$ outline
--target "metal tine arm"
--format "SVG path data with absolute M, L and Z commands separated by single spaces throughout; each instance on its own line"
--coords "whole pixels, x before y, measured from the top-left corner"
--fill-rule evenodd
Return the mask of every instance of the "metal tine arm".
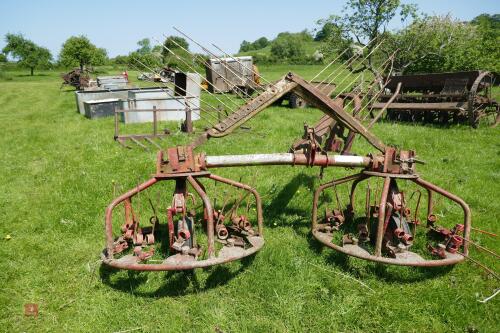
M 346 69 L 345 67 L 352 65 L 352 63 L 360 57 L 360 56 L 361 55 L 357 54 L 349 58 L 347 64 L 346 62 L 342 63 L 339 67 L 333 70 L 323 81 L 324 82 L 328 82 L 326 83 L 331 84 L 339 75 L 343 73 Z M 315 88 L 319 87 L 321 83 L 316 83 Z M 333 78 L 332 77 L 331 79 L 332 75 L 334 75 Z
M 329 82 L 330 85 L 344 70 L 344 65 L 347 67 L 352 65 L 356 60 L 362 56 L 362 52 L 358 52 L 350 58 L 340 66 L 336 69 L 340 68 L 340 70 Z M 375 49 L 376 50 L 382 43 L 381 41 L 379 44 L 375 46 L 375 47 L 367 56 L 363 58 L 361 62 L 367 59 L 367 57 L 371 55 Z M 328 76 L 327 76 L 326 80 L 328 80 L 335 71 L 335 70 Z M 365 49 L 363 47 L 360 51 Z
M 206 101 L 202 100 L 200 95 L 200 103 L 204 102 L 206 106 L 207 106 L 218 113 L 222 112 L 221 111 Z M 197 96 L 191 94 L 185 89 L 181 87 L 176 87 L 185 93 L 187 97 L 191 97 L 196 98 Z M 202 90 L 204 88 L 197 82 L 188 76 L 185 76 L 189 79 L 194 83 L 198 85 Z M 156 74 L 160 74 L 149 67 L 148 67 L 137 59 L 135 59 L 139 62 L 144 66 L 150 70 L 151 70 Z M 218 122 L 218 118 L 214 116 L 209 113 L 206 114 L 208 114 L 213 118 L 217 120 Z M 135 65 L 134 67 L 139 70 Z M 224 104 L 227 108 L 228 106 Z M 200 75 L 199 73 L 196 74 Z M 236 106 L 240 107 L 237 105 L 236 105 Z
M 175 29 L 175 30 L 203 49 L 207 54 L 209 54 L 214 57 L 221 62 L 221 65 L 225 64 L 224 63 L 224 61 L 216 55 L 199 43 L 192 38 L 181 31 L 175 27 L 172 28 Z M 243 78 L 236 73 L 226 64 L 225 67 L 226 68 L 234 75 L 240 79 L 244 81 L 247 79 L 243 77 Z
M 381 41 L 377 46 L 370 51 L 370 53 L 365 56 L 361 61 L 362 62 L 364 61 L 383 43 Z M 345 81 L 348 77 L 347 75 L 339 84 Z M 332 84 L 335 78 L 334 78 L 327 84 Z M 361 76 L 361 74 L 357 76 Z M 337 74 L 336 78 L 338 76 Z M 338 95 L 337 96 L 338 98 Z
M 381 81 L 380 77 L 376 77 L 371 81 L 370 85 L 369 85 L 366 93 L 365 96 L 370 96 L 370 95 L 373 90 L 377 85 L 377 84 L 381 84 Z M 383 71 L 385 71 L 387 68 L 388 64 L 386 64 L 382 70 Z M 359 112 L 361 113 L 364 109 L 366 106 L 366 105 L 362 107 Z M 385 87 L 386 83 L 382 86 Z
M 343 52 L 341 53 L 329 63 L 322 69 L 310 80 L 311 82 L 317 78 L 327 69 L 340 58 L 343 54 L 349 50 L 349 48 L 345 48 Z
M 152 83 L 158 88 L 160 89 L 171 97 L 176 97 L 167 89 L 165 89 L 165 86 L 160 85 L 153 81 Z M 136 61 L 147 69 L 151 71 L 152 73 L 160 75 L 160 73 L 156 71 L 139 60 L 137 58 L 133 57 L 132 59 Z M 140 68 L 132 63 L 132 66 L 140 72 L 141 72 Z M 187 95 L 189 93 L 184 89 L 179 87 L 179 89 L 181 89 L 186 92 Z M 197 96 L 190 94 L 192 96 L 185 96 L 188 97 L 197 97 Z M 190 102 L 193 105 L 191 106 L 195 106 L 194 103 Z M 140 86 L 139 89 L 141 89 Z
M 377 93 L 365 104 L 360 111 L 360 113 L 366 109 L 375 99 L 379 97 L 382 92 L 383 92 L 385 88 L 391 80 L 388 78 L 386 81 Z M 395 55 L 398 50 L 397 50 L 387 59 L 392 61 Z M 363 121 L 367 119 L 368 113 L 363 119 Z
M 362 55 L 358 52 L 354 54 L 343 62 L 336 68 L 331 71 L 326 77 L 327 78 L 322 79 L 322 82 L 328 81 L 331 77 L 331 76 L 335 74 L 336 76 L 334 77 L 336 77 L 344 70 L 344 66 L 348 66 L 355 60 L 361 56 Z M 350 48 L 346 48 L 343 53 L 348 50 Z M 317 88 L 320 84 L 319 82 L 315 87 Z M 364 46 L 360 51 L 365 49 L 364 48 L 367 46 Z M 333 64 L 333 63 L 334 62 L 330 63 Z
M 344 51 L 340 54 L 326 66 L 311 79 L 312 82 L 316 78 L 332 65 L 346 52 L 351 48 L 349 47 L 348 47 L 344 49 Z M 376 36 L 368 42 L 361 50 L 363 50 L 377 38 L 379 37 L 377 36 Z M 352 56 L 341 64 L 342 65 L 343 65 L 351 59 L 354 55 Z M 327 78 L 331 76 L 331 72 L 330 74 Z M 336 70 L 332 71 L 335 72 L 335 71 Z
M 360 73 L 342 90 L 333 98 L 334 100 L 338 98 L 340 95 L 348 91 L 350 86 L 358 80 L 363 74 L 364 73 Z M 345 81 L 345 79 L 349 76 L 346 76 L 339 84 Z
M 154 38 L 160 45 L 179 60 L 191 70 L 199 75 L 203 77 L 204 76 L 200 73 L 184 59 L 178 55 L 173 51 L 169 48 L 162 44 L 155 38 Z M 239 109 L 240 105 L 236 103 L 230 98 L 210 82 L 206 82 L 211 85 L 215 90 L 217 90 L 225 97 L 235 106 Z M 172 42 L 192 56 L 194 57 L 194 55 L 179 44 L 173 40 L 172 41 Z M 205 91 L 209 94 L 213 96 L 217 99 L 223 104 L 226 105 L 221 101 L 212 93 L 208 91 Z M 198 85 L 201 87 L 200 83 Z
M 380 70 L 385 71 L 385 70 L 389 64 L 390 57 L 383 62 L 378 69 L 380 72 Z M 375 87 L 375 85 L 378 80 L 378 79 L 376 76 L 370 83 L 368 90 L 369 91 L 371 90 L 374 85 Z M 353 102 L 352 98 L 345 107 L 347 107 Z M 360 83 L 359 85 L 354 88 L 356 88 L 360 86 L 362 84 Z M 359 112 L 361 112 L 362 109 L 361 108 Z
M 168 95 L 173 98 L 175 98 L 175 94 L 174 96 L 168 89 L 165 89 L 165 87 L 160 85 L 153 81 L 153 83 L 156 87 L 160 89 Z M 156 71 L 139 60 L 137 58 L 133 57 L 132 59 L 140 64 L 152 72 L 152 73 L 160 75 L 158 74 L 160 73 Z M 136 68 L 136 69 L 140 71 L 140 70 L 137 66 L 132 63 L 132 66 Z M 187 101 L 193 105 L 191 106 L 196 106 L 192 103 L 193 102 Z M 191 95 L 191 97 L 195 97 L 197 96 Z
M 389 79 L 388 79 L 377 93 L 373 96 L 372 97 L 363 107 L 360 111 L 361 112 L 365 110 L 375 99 L 377 99 L 384 90 L 385 88 L 391 80 Z M 366 120 L 368 116 L 368 114 L 361 120 Z

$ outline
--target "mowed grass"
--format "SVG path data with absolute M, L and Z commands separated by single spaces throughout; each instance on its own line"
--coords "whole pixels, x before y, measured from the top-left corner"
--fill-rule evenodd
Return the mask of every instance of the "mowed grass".
M 355 172 L 351 170 L 327 168 L 323 180 L 318 179 L 319 169 L 296 167 L 249 167 L 213 170 L 217 174 L 254 185 L 264 198 L 265 246 L 258 254 L 243 261 L 191 272 L 162 272 L 142 273 L 110 270 L 100 264 L 100 253 L 104 245 L 104 210 L 113 197 L 114 184 L 122 192 L 149 178 L 155 170 L 155 151 L 127 150 L 113 141 L 113 119 L 88 120 L 77 113 L 73 91 L 59 91 L 60 81 L 56 73 L 46 72 L 34 78 L 23 76 L 22 72 L 10 72 L 11 81 L 0 81 L 0 150 L 2 158 L 0 173 L 0 282 L 0 332 L 58 332 L 69 331 L 98 332 L 134 331 L 189 332 L 376 332 L 383 331 L 406 332 L 498 332 L 500 325 L 499 296 L 484 304 L 477 302 L 499 287 L 497 281 L 469 262 L 446 268 L 424 269 L 383 266 L 344 256 L 322 247 L 312 239 L 309 230 L 313 190 L 322 182 Z M 473 209 L 473 226 L 499 234 L 500 200 L 500 130 L 483 126 L 474 131 L 465 125 L 446 127 L 380 122 L 372 130 L 385 142 L 416 151 L 427 164 L 418 166 L 420 176 L 462 197 Z M 315 109 L 293 110 L 283 107 L 271 107 L 249 122 L 250 130 L 240 130 L 228 137 L 210 141 L 199 150 L 210 154 L 232 154 L 286 152 L 294 140 L 302 134 L 303 122 L 313 123 L 322 115 Z M 283 66 L 260 68 L 265 77 L 276 79 L 291 70 L 310 79 L 320 66 Z M 461 222 L 460 211 L 441 203 L 440 217 L 452 224 Z M 472 240 L 499 253 L 498 239 L 473 232 Z M 471 256 L 498 271 L 498 260 L 471 247 Z M 168 145 L 187 143 L 192 138 L 176 131 L 177 124 L 170 122 L 169 127 L 174 133 L 168 140 Z M 24 317 L 24 303 L 38 303 L 40 311 L 38 318 Z M 224 193 L 222 188 L 204 180 L 211 197 L 221 198 Z M 358 139 L 355 150 L 361 154 L 375 151 Z M 164 206 L 171 201 L 170 193 L 163 193 Z M 199 133 L 206 124 L 202 121 L 195 124 Z

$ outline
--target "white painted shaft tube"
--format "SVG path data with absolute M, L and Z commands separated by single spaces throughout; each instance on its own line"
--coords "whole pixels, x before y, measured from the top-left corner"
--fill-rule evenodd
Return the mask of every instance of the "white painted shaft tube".
M 237 155 L 215 156 L 205 156 L 206 168 L 241 166 L 274 165 L 310 165 L 306 155 L 302 154 L 286 153 L 277 153 L 275 154 L 259 154 Z M 329 156 L 317 154 L 313 165 L 320 166 L 358 167 L 366 167 L 370 165 L 371 161 L 370 157 L 340 155 L 333 155 Z

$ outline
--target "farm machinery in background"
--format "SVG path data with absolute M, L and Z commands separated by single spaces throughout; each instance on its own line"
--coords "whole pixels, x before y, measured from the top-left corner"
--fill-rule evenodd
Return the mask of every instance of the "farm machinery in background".
M 137 79 L 142 81 L 161 82 L 163 83 L 174 82 L 176 73 L 180 72 L 176 69 L 169 66 L 166 66 L 158 70 L 156 70 L 152 72 L 142 72 L 138 75 Z
M 494 77 L 492 73 L 485 71 L 469 71 L 467 72 L 440 73 L 393 76 L 387 78 L 386 94 L 379 94 L 376 102 L 371 105 L 372 110 L 381 109 L 393 94 L 397 86 L 401 84 L 400 92 L 387 108 L 387 119 L 412 122 L 438 122 L 444 124 L 451 122 L 456 123 L 467 123 L 476 128 L 482 118 L 493 115 L 495 125 L 500 121 L 500 111 L 498 102 L 492 98 L 492 88 L 494 84 Z
M 63 82 L 61 88 L 65 85 L 73 86 L 77 90 L 82 90 L 90 85 L 91 78 L 90 76 L 91 70 L 84 68 L 86 69 L 75 68 L 69 72 L 61 75 Z
M 105 219 L 106 246 L 102 254 L 103 263 L 116 268 L 135 270 L 184 270 L 230 262 L 256 253 L 264 244 L 264 228 L 262 198 L 252 186 L 211 173 L 215 168 L 280 165 L 327 168 L 333 167 L 358 168 L 358 172 L 350 176 L 332 180 L 318 187 L 314 192 L 311 229 L 313 237 L 326 246 L 348 255 L 379 263 L 410 266 L 436 266 L 451 265 L 462 261 L 467 257 L 471 225 L 471 213 L 468 205 L 459 197 L 421 178 L 416 171 L 416 165 L 421 162 L 413 150 L 399 150 L 385 144 L 365 127 L 359 119 L 361 100 L 359 95 L 345 93 L 333 99 L 321 90 L 292 72 L 280 80 L 266 85 L 258 95 L 250 99 L 227 117 L 204 132 L 189 145 L 167 148 L 158 152 L 155 173 L 153 177 L 113 200 L 106 210 Z M 296 141 L 287 153 L 212 156 L 196 152 L 196 148 L 210 139 L 224 137 L 290 92 L 326 114 L 313 128 L 305 125 L 303 137 Z M 463 217 L 449 228 L 441 225 L 433 211 L 436 194 L 457 204 L 463 212 Z M 215 181 L 219 192 L 224 185 L 241 190 L 241 196 L 230 203 L 228 198 L 216 202 L 207 193 L 204 181 Z M 148 190 L 154 187 L 161 188 L 169 183 L 174 193 L 165 204 L 154 205 Z M 353 143 L 358 135 L 366 140 L 375 151 L 361 156 L 353 153 Z M 355 197 L 356 190 L 361 182 L 370 183 L 369 180 L 379 180 L 382 184 L 379 190 L 369 186 L 364 197 Z M 154 215 L 146 216 L 140 209 L 141 196 L 149 199 Z M 352 183 L 347 202 L 342 202 L 337 187 Z M 417 187 L 411 195 L 402 189 L 409 182 Z M 424 222 L 422 222 L 420 208 L 425 197 L 427 202 Z M 354 103 L 353 112 L 348 112 L 350 103 Z M 157 200 L 166 196 L 162 191 Z M 363 198 L 364 204 L 358 205 Z
M 130 84 L 127 71 L 126 71 L 118 75 L 110 76 L 98 76 L 95 80 L 91 78 L 92 69 L 88 68 L 81 69 L 79 68 L 75 68 L 69 72 L 61 75 L 63 82 L 61 88 L 65 85 L 69 85 L 75 87 L 75 89 L 79 91 L 98 90 L 112 90 L 117 89 L 130 88 Z
M 206 84 L 207 90 L 212 93 L 243 92 L 247 95 L 252 95 L 253 92 L 262 88 L 260 85 L 260 76 L 257 66 L 253 64 L 253 58 L 250 56 L 244 56 L 240 57 L 224 57 L 210 58 L 205 62 Z
M 206 76 L 205 89 L 212 93 L 230 93 L 242 92 L 246 95 L 250 96 L 255 91 L 262 91 L 263 87 L 261 83 L 258 67 L 254 64 L 252 56 L 235 57 L 211 58 L 205 64 L 205 70 Z M 275 105 L 282 105 L 284 101 L 288 102 L 289 107 L 294 108 L 302 108 L 307 107 L 307 103 L 295 93 L 291 92 L 284 95 L 275 102 Z M 335 88 L 335 84 L 327 82 L 313 81 L 313 85 L 320 85 L 320 89 L 327 95 L 331 94 Z

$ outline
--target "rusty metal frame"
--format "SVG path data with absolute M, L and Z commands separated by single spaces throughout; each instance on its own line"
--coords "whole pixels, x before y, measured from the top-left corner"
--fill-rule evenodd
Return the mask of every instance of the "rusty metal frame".
M 343 109 L 343 107 L 326 95 L 320 90 L 299 76 L 290 72 L 284 78 L 269 86 L 259 95 L 248 102 L 228 117 L 205 132 L 193 141 L 192 146 L 197 147 L 213 137 L 217 138 L 225 136 L 231 133 L 240 126 L 272 104 L 286 94 L 290 92 L 294 92 L 309 103 L 318 108 L 327 115 L 334 119 L 338 124 L 363 137 L 373 146 L 381 152 L 385 151 L 386 145 L 364 127 L 362 123 Z
M 325 167 L 330 166 L 363 168 L 362 172 L 323 184 L 315 191 L 313 203 L 312 226 L 313 236 L 325 245 L 338 251 L 364 259 L 389 264 L 411 266 L 438 266 L 455 264 L 463 260 L 468 253 L 468 243 L 463 244 L 463 253 L 445 253 L 446 259 L 434 260 L 414 259 L 390 258 L 382 256 L 382 240 L 391 210 L 390 202 L 395 203 L 393 196 L 387 204 L 389 213 L 385 214 L 386 202 L 389 193 L 395 193 L 391 186 L 397 179 L 411 181 L 426 189 L 428 194 L 428 212 L 432 213 L 433 206 L 432 201 L 433 193 L 438 193 L 460 205 L 464 211 L 464 237 L 468 239 L 471 227 L 471 217 L 470 208 L 462 199 L 419 177 L 415 172 L 415 164 L 420 162 L 416 159 L 415 151 L 399 151 L 386 145 L 374 135 L 354 116 L 344 110 L 343 100 L 333 100 L 321 91 L 293 73 L 289 73 L 284 78 L 269 86 L 258 96 L 249 101 L 235 112 L 199 136 L 191 145 L 175 147 L 159 151 L 157 157 L 157 171 L 154 177 L 114 200 L 106 210 L 106 232 L 107 246 L 103 254 L 103 262 L 113 267 L 136 270 L 177 270 L 198 268 L 233 261 L 255 253 L 263 246 L 263 219 L 261 198 L 255 189 L 247 185 L 212 174 L 208 170 L 212 168 L 261 165 L 296 165 Z M 112 226 L 112 211 L 117 205 L 158 182 L 165 180 L 176 180 L 176 195 L 184 195 L 185 190 L 177 190 L 178 182 L 189 183 L 204 203 L 204 218 L 207 223 L 207 247 L 208 259 L 198 260 L 196 255 L 191 261 L 185 257 L 187 253 L 171 255 L 160 264 L 140 263 L 140 256 L 128 255 L 118 259 L 113 256 L 114 242 Z M 217 156 L 207 156 L 195 153 L 194 149 L 210 138 L 226 136 L 288 92 L 294 92 L 322 111 L 335 122 L 335 126 L 349 131 L 349 147 L 345 147 L 341 155 L 329 155 L 326 150 L 316 149 L 316 142 L 327 133 L 339 134 L 331 128 L 323 117 L 319 125 L 322 131 L 316 139 L 314 130 L 308 138 L 309 147 L 302 153 L 294 151 L 290 153 Z M 374 254 L 357 251 L 332 243 L 332 236 L 318 227 L 317 214 L 319 196 L 326 188 L 353 181 L 350 196 L 350 209 L 353 210 L 356 185 L 371 177 L 384 178 L 384 185 L 378 207 L 379 212 Z M 255 235 L 252 231 L 248 239 L 253 247 L 231 254 L 216 254 L 214 244 L 214 217 L 215 213 L 204 187 L 199 180 L 205 178 L 243 189 L 255 197 L 258 231 Z M 376 155 L 358 156 L 347 154 L 355 134 L 360 135 L 381 152 Z M 360 108 L 361 104 L 357 95 L 346 96 L 355 102 L 355 110 Z
M 231 180 L 205 172 L 199 172 L 197 173 L 183 174 L 166 176 L 162 175 L 158 175 L 137 186 L 113 200 L 106 210 L 105 219 L 106 247 L 102 254 L 102 260 L 105 264 L 115 268 L 121 269 L 145 271 L 155 271 L 186 270 L 211 266 L 217 264 L 221 264 L 240 259 L 251 255 L 260 250 L 264 244 L 263 231 L 262 202 L 260 196 L 256 190 L 249 186 L 236 181 Z M 137 256 L 127 255 L 120 258 L 115 258 L 113 253 L 114 243 L 113 227 L 112 224 L 113 210 L 121 203 L 131 199 L 134 196 L 152 186 L 158 182 L 172 179 L 181 179 L 188 182 L 202 199 L 207 215 L 207 246 L 208 259 L 200 260 L 191 260 L 178 254 L 168 257 L 161 264 L 142 263 Z M 199 178 L 207 178 L 233 186 L 249 192 L 253 195 L 256 201 L 258 233 L 252 236 L 248 236 L 248 240 L 252 247 L 245 249 L 239 249 L 234 253 L 227 251 L 228 253 L 219 252 L 219 256 L 216 255 L 215 250 L 213 211 L 211 203 L 203 187 L 199 181 Z
M 464 243 L 462 255 L 458 253 L 454 254 L 446 252 L 447 258 L 443 259 L 419 260 L 407 260 L 395 258 L 384 257 L 381 252 L 382 244 L 384 222 L 385 218 L 386 200 L 388 194 L 390 179 L 404 179 L 413 182 L 427 190 L 429 194 L 428 199 L 428 215 L 432 214 L 432 193 L 437 193 L 453 201 L 462 207 L 464 214 L 464 238 L 469 240 L 471 225 L 471 212 L 469 207 L 465 201 L 459 197 L 415 175 L 388 174 L 365 171 L 360 173 L 328 182 L 319 186 L 314 194 L 312 214 L 312 234 L 321 243 L 339 252 L 362 259 L 387 264 L 403 266 L 421 266 L 428 267 L 452 265 L 463 261 L 468 254 L 468 244 Z M 375 249 L 373 255 L 364 249 L 353 246 L 346 247 L 338 245 L 332 242 L 333 234 L 321 231 L 318 225 L 318 209 L 319 199 L 322 192 L 327 189 L 344 183 L 353 182 L 350 193 L 350 204 L 349 209 L 354 211 L 354 195 L 356 187 L 360 182 L 368 179 L 371 177 L 380 177 L 384 179 L 383 189 L 380 197 L 377 229 L 377 233 L 375 241 Z
M 395 92 L 397 84 L 402 84 L 402 93 L 398 94 L 396 99 L 392 98 L 386 102 L 389 96 L 385 95 L 379 96 L 379 102 L 371 103 L 371 109 L 388 110 L 388 118 L 393 119 L 413 120 L 422 118 L 426 121 L 437 119 L 442 122 L 450 119 L 459 120 L 467 120 L 472 127 L 477 127 L 479 120 L 491 113 L 496 113 L 495 126 L 500 120 L 500 110 L 498 102 L 488 96 L 484 96 L 480 94 L 488 84 L 481 84 L 489 79 L 490 90 L 493 80 L 493 73 L 486 71 L 472 71 L 468 72 L 440 73 L 406 75 L 391 77 L 391 83 L 386 87 Z M 463 80 L 464 92 L 456 91 L 440 92 L 449 80 Z M 414 91 L 421 94 L 405 94 Z

